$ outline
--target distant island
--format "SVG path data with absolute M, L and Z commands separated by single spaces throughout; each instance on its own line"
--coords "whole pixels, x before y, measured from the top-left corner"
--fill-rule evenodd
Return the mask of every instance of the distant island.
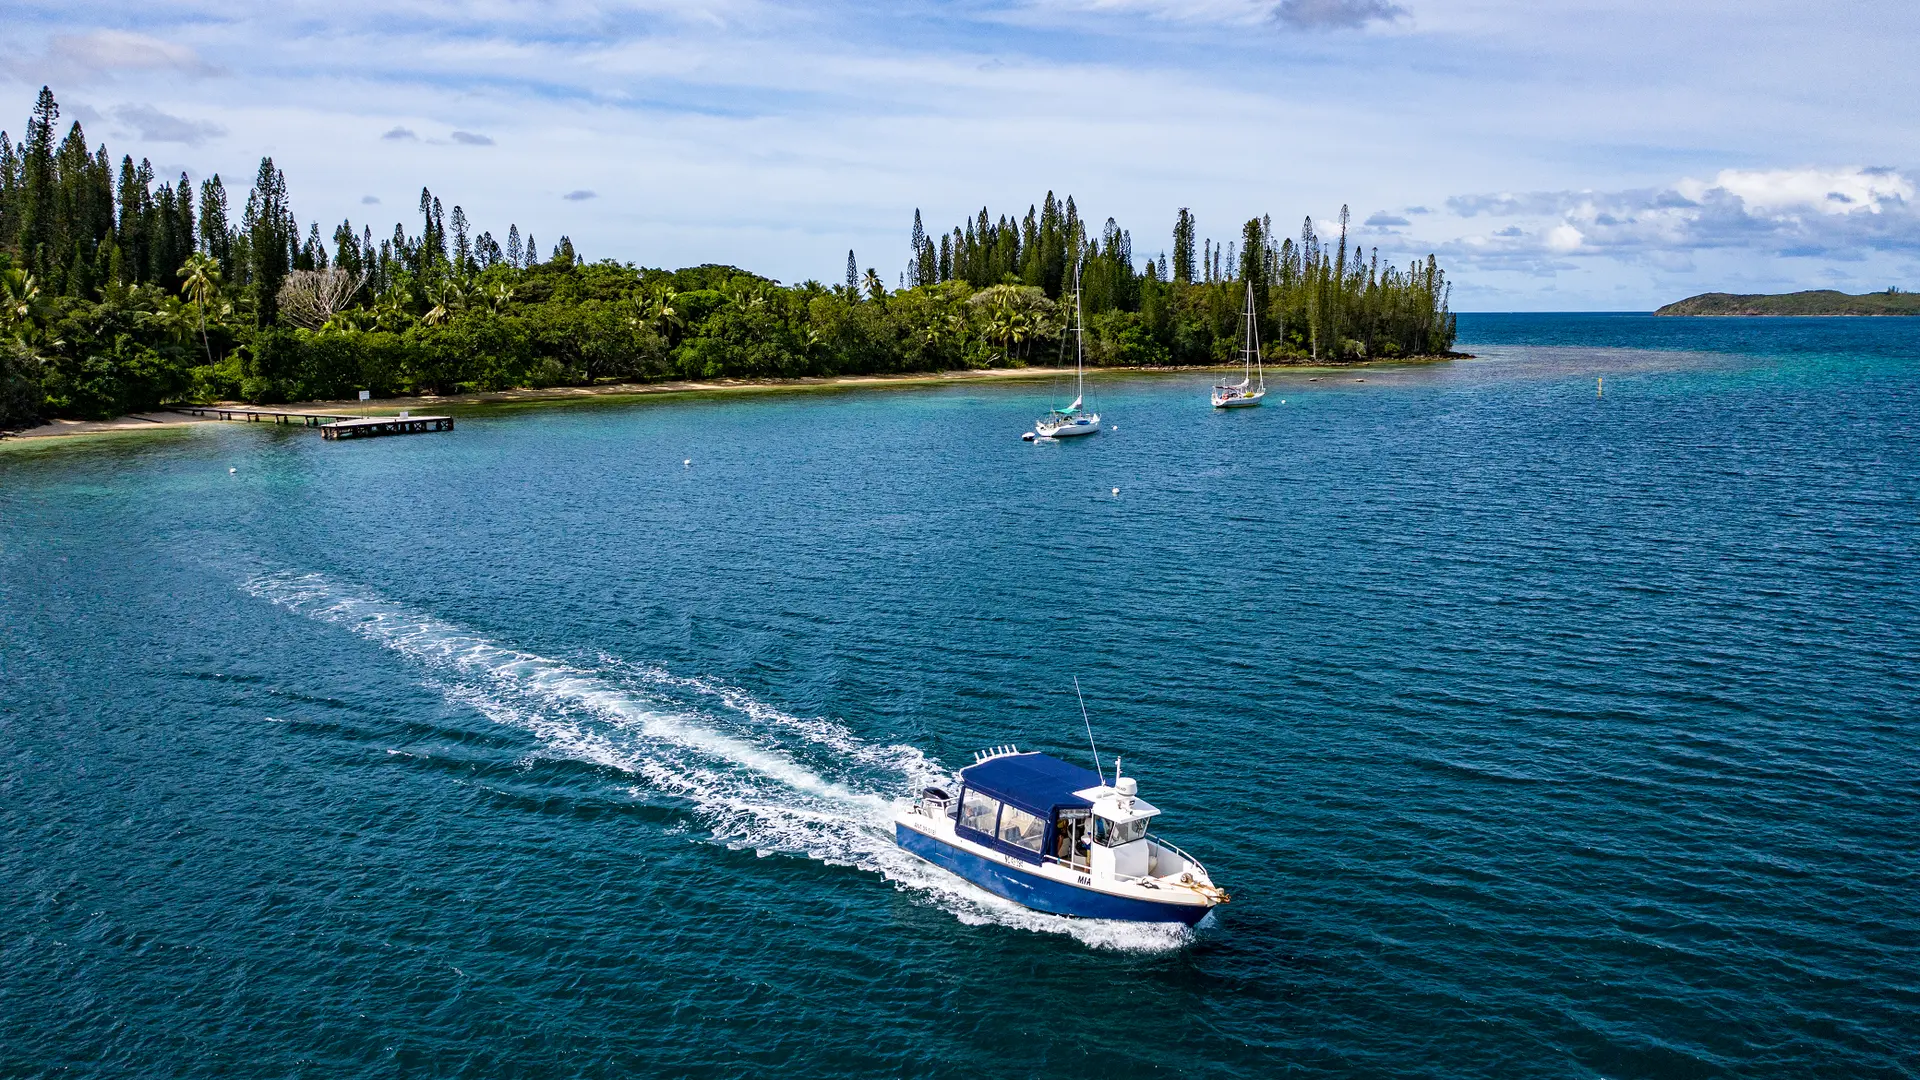
M 1261 216 L 1246 221 L 1226 243 L 1200 237 L 1192 213 L 1179 209 L 1168 256 L 1135 257 L 1132 236 L 1109 217 L 1103 226 L 1051 192 L 1023 215 L 979 213 L 949 231 L 928 231 L 916 210 L 903 273 L 891 284 L 848 252 L 844 282 L 786 284 L 729 265 L 671 269 L 581 257 L 569 236 L 546 249 L 513 224 L 500 239 L 422 188 L 417 232 L 342 221 L 331 229 L 295 217 L 284 173 L 266 158 L 243 202 L 217 175 L 169 182 L 150 165 L 90 144 L 78 122 L 59 136 L 57 101 L 43 87 L 19 143 L 0 131 L 0 431 L 51 418 L 95 419 L 137 413 L 167 402 L 237 399 L 257 403 L 457 394 L 685 381 L 821 378 L 1013 368 L 1061 363 L 1078 280 L 1089 364 L 1131 368 L 1222 364 L 1237 356 L 1247 292 L 1253 293 L 1267 363 L 1336 363 L 1449 354 L 1456 335 L 1446 275 L 1433 257 L 1396 267 L 1350 244 L 1344 207 L 1336 234 L 1322 240 L 1310 219 L 1293 238 Z
M 1659 308 L 1653 314 L 1661 316 L 1920 316 L 1920 295 L 1891 288 L 1883 292 L 1852 295 L 1833 290 L 1813 290 L 1782 294 L 1734 294 L 1715 292 L 1703 293 Z

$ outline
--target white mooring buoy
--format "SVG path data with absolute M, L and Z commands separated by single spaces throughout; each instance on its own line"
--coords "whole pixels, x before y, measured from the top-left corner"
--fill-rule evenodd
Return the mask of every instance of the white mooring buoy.
M 690 458 L 683 461 L 683 467 L 690 467 L 691 460 Z
M 1120 489 L 1117 487 L 1111 488 L 1111 493 L 1116 496 L 1120 493 Z
M 230 467 L 229 472 L 231 476 L 237 474 L 237 468 Z

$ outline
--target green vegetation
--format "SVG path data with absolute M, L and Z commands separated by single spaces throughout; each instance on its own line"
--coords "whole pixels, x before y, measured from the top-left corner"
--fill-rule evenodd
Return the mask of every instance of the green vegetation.
M 1746 294 L 1704 293 L 1659 308 L 1653 314 L 1667 316 L 1869 316 L 1920 315 L 1920 294 L 1906 293 L 1897 288 L 1889 288 L 1885 292 L 1851 295 L 1832 290 L 1816 290 L 1782 294 Z
M 1433 259 L 1396 269 L 1348 248 L 1344 210 L 1337 242 L 1322 243 L 1308 220 L 1299 238 L 1276 238 L 1267 218 L 1248 220 L 1233 243 L 1197 242 L 1193 215 L 1179 211 L 1172 253 L 1135 265 L 1130 235 L 1111 220 L 1092 238 L 1072 199 L 1048 197 L 1021 220 L 980 215 L 934 241 L 915 218 L 908 269 L 895 292 L 849 252 L 846 283 L 786 285 L 727 265 L 669 271 L 581 258 L 565 236 L 543 257 L 532 235 L 475 233 L 462 209 L 421 190 L 418 235 L 397 224 L 389 237 L 343 221 L 326 241 L 317 222 L 301 232 L 283 173 L 264 158 L 236 222 L 222 178 L 170 183 L 124 156 L 116 170 L 104 145 L 91 152 L 78 122 L 56 141 L 57 102 L 43 88 L 20 144 L 0 136 L 0 429 L 50 416 L 103 418 L 182 399 L 236 399 L 264 403 L 350 397 L 363 388 L 376 396 L 674 379 L 754 378 L 925 371 L 1054 362 L 1059 358 L 1076 261 L 1082 268 L 1090 363 L 1113 365 L 1207 364 L 1233 356 L 1247 284 L 1255 291 L 1271 359 L 1331 361 L 1446 353 L 1455 338 L 1446 279 Z

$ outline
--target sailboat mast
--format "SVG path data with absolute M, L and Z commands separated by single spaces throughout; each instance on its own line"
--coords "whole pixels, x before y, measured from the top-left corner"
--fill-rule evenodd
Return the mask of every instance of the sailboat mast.
M 1248 288 L 1249 311 L 1248 309 L 1249 341 L 1252 361 L 1258 371 L 1259 381 L 1258 388 L 1264 392 L 1264 366 L 1259 344 L 1257 328 L 1257 310 L 1253 291 L 1249 281 Z
M 1084 404 L 1084 381 L 1083 364 L 1084 342 L 1084 324 L 1082 308 L 1081 279 L 1081 267 L 1077 262 L 1075 270 L 1075 312 L 1076 334 L 1076 404 Z
M 1255 330 L 1253 320 L 1254 297 L 1250 277 L 1246 284 L 1247 304 L 1244 316 L 1246 334 L 1243 346 L 1243 385 L 1250 385 L 1252 372 L 1252 359 L 1253 337 Z

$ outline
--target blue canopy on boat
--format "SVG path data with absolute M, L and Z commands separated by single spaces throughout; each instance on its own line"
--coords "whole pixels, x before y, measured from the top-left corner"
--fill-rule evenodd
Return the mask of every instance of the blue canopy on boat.
M 960 775 L 965 785 L 1044 818 L 1058 807 L 1091 807 L 1091 802 L 1074 794 L 1078 790 L 1101 786 L 1105 781 L 1094 771 L 1038 753 L 1025 753 L 997 757 L 962 769 Z

